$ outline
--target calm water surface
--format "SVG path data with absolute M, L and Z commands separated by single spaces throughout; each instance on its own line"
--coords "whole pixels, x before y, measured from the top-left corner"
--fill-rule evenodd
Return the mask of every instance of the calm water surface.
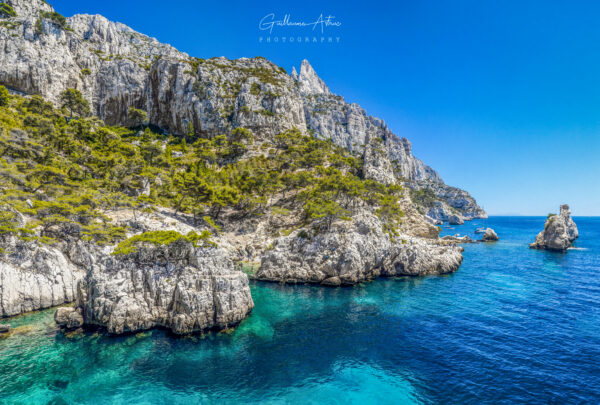
M 352 288 L 329 288 L 256 283 L 251 286 L 256 310 L 231 334 L 211 334 L 204 337 L 175 338 L 160 330 L 122 337 L 112 337 L 94 333 L 71 336 L 58 332 L 53 323 L 53 310 L 39 312 L 9 320 L 19 333 L 0 341 L 0 404 L 22 404 L 253 403 L 395 404 L 534 403 L 599 403 L 600 395 L 600 218 L 575 218 L 581 235 L 576 244 L 580 249 L 563 254 L 530 250 L 527 245 L 543 227 L 544 217 L 496 217 L 446 229 L 444 234 L 471 234 L 476 227 L 492 226 L 502 239 L 499 243 L 465 245 L 464 262 L 456 274 L 438 277 L 384 279 Z

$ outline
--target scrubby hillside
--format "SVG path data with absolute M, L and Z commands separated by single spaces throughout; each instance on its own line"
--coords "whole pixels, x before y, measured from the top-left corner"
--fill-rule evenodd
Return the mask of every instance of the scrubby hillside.
M 108 216 L 112 212 L 125 209 L 135 213 L 149 212 L 159 207 L 170 208 L 174 214 L 187 214 L 193 226 L 212 228 L 213 233 L 222 227 L 235 226 L 236 222 L 269 215 L 294 217 L 287 230 L 306 225 L 327 230 L 336 219 L 349 219 L 359 207 L 369 207 L 381 220 L 386 232 L 396 236 L 402 213 L 398 200 L 402 188 L 361 178 L 363 164 L 361 158 L 331 143 L 306 136 L 294 129 L 278 134 L 271 140 L 257 140 L 249 129 L 237 128 L 230 134 L 206 138 L 168 136 L 154 132 L 143 124 L 143 112 L 138 111 L 142 119 L 138 128 L 109 127 L 96 117 L 71 116 L 68 92 L 64 92 L 65 107 L 61 112 L 38 96 L 30 97 L 10 96 L 0 109 L 1 144 L 0 178 L 3 204 L 31 219 L 23 226 L 17 227 L 14 212 L 5 211 L 2 230 L 49 243 L 65 235 L 76 236 L 99 243 L 112 243 L 124 237 L 128 229 L 114 224 Z

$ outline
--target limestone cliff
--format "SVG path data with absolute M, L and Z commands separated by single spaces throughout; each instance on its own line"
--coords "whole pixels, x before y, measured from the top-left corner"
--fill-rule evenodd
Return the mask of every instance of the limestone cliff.
M 83 324 L 103 326 L 111 333 L 135 332 L 159 326 L 167 328 L 177 334 L 184 334 L 216 328 L 221 329 L 236 325 L 247 316 L 254 306 L 250 293 L 247 276 L 243 272 L 233 270 L 233 266 L 225 250 L 214 248 L 196 248 L 187 242 L 177 242 L 164 246 L 143 245 L 135 252 L 119 258 L 105 256 L 89 267 L 86 274 L 78 284 L 75 308 L 82 313 Z
M 197 136 L 209 136 L 228 132 L 237 127 L 249 127 L 258 138 L 268 138 L 286 129 L 294 127 L 322 139 L 331 139 L 334 143 L 366 156 L 372 162 L 373 149 L 366 146 L 373 140 L 380 139 L 383 161 L 390 161 L 384 172 L 389 182 L 390 164 L 397 181 L 414 188 L 430 188 L 436 196 L 437 208 L 427 212 L 433 219 L 448 220 L 449 215 L 455 214 L 466 220 L 487 215 L 467 192 L 445 185 L 437 172 L 412 155 L 410 142 L 393 134 L 383 120 L 370 116 L 358 105 L 348 103 L 339 95 L 334 96 L 306 59 L 302 62 L 299 74 L 287 75 L 284 70 L 263 58 L 229 60 L 225 58 L 199 59 L 188 55 L 119 23 L 112 22 L 99 15 L 76 15 L 66 19 L 66 24 L 51 15 L 53 8 L 41 0 L 0 0 L 11 5 L 18 16 L 2 19 L 0 26 L 0 83 L 15 91 L 27 94 L 39 94 L 58 104 L 60 92 L 67 88 L 78 88 L 91 103 L 93 112 L 109 124 L 126 124 L 129 106 L 148 111 L 150 123 L 174 134 L 187 134 L 191 131 Z

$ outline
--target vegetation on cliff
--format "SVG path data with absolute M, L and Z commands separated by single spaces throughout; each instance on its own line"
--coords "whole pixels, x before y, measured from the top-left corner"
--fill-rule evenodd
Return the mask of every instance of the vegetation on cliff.
M 196 223 L 218 232 L 220 222 L 270 214 L 272 208 L 281 212 L 297 212 L 303 224 L 310 224 L 318 229 L 327 228 L 337 219 L 349 219 L 359 207 L 369 206 L 384 221 L 386 230 L 393 235 L 402 215 L 398 202 L 400 186 L 388 186 L 362 178 L 362 159 L 329 142 L 319 140 L 292 129 L 279 134 L 270 140 L 257 142 L 251 131 L 241 128 L 210 138 L 196 138 L 192 129 L 189 137 L 175 137 L 155 132 L 148 127 L 145 112 L 137 109 L 130 109 L 131 127 L 109 127 L 96 117 L 89 116 L 89 105 L 77 90 L 69 89 L 63 93 L 61 109 L 57 109 L 39 96 L 24 97 L 6 94 L 0 85 L 0 143 L 0 205 L 4 210 L 0 218 L 0 233 L 9 233 L 50 243 L 58 239 L 73 236 L 103 244 L 113 244 L 126 237 L 127 227 L 113 224 L 107 215 L 111 210 L 124 209 L 151 211 L 160 205 L 190 215 Z

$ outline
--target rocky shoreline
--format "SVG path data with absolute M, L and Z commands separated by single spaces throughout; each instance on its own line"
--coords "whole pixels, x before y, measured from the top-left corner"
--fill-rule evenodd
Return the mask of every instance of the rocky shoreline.
M 462 262 L 462 247 L 438 237 L 440 221 L 456 224 L 488 216 L 468 192 L 445 184 L 438 173 L 413 155 L 410 141 L 391 132 L 383 120 L 368 115 L 364 109 L 331 92 L 306 59 L 292 74 L 262 57 L 197 59 L 102 16 L 80 15 L 64 18 L 42 0 L 9 0 L 14 12 L 0 23 L 0 87 L 7 95 L 1 111 L 12 118 L 10 126 L 0 127 L 0 141 L 7 145 L 4 191 L 14 192 L 0 206 L 4 228 L 0 235 L 0 314 L 2 318 L 73 302 L 74 306 L 57 309 L 56 322 L 67 328 L 101 327 L 116 335 L 160 326 L 180 335 L 236 325 L 254 308 L 246 272 L 254 279 L 286 283 L 311 283 L 327 286 L 353 285 L 381 277 L 444 274 L 456 271 Z

